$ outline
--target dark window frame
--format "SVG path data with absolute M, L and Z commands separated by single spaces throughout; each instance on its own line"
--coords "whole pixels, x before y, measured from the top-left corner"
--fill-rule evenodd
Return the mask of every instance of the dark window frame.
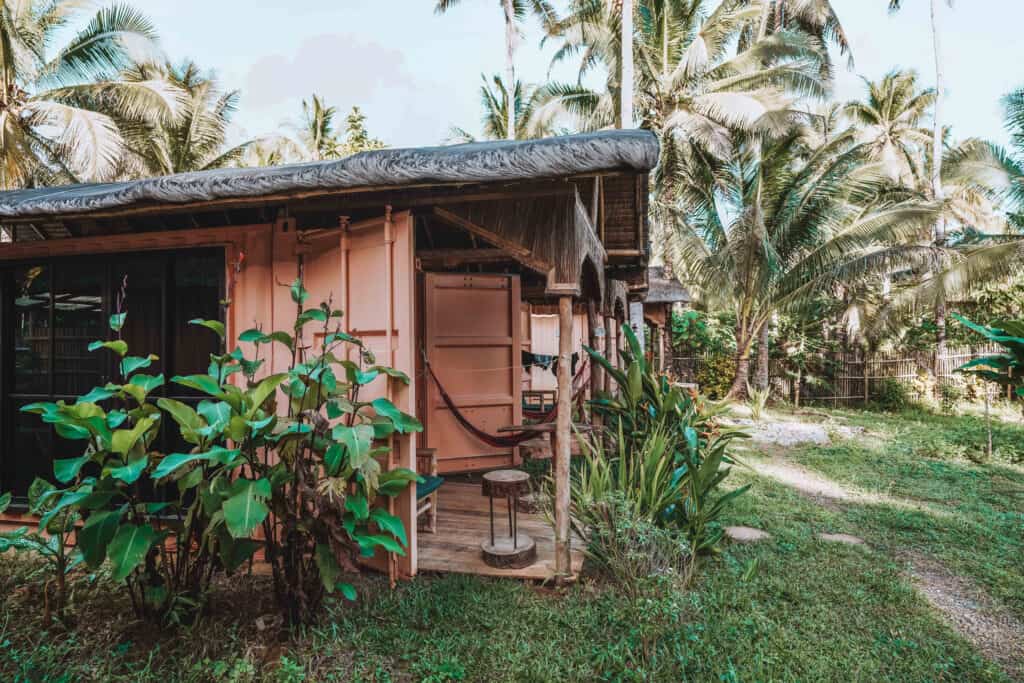
M 41 257 L 0 261 L 0 492 L 9 491 L 18 478 L 18 460 L 35 454 L 15 453 L 15 421 L 13 412 L 15 404 L 32 401 L 73 400 L 77 395 L 57 393 L 55 366 L 57 357 L 54 318 L 54 295 L 58 269 L 62 266 L 86 264 L 103 272 L 101 313 L 104 331 L 112 309 L 112 300 L 120 285 L 114 274 L 117 265 L 135 256 L 141 256 L 160 264 L 162 271 L 160 290 L 160 321 L 161 325 L 159 349 L 130 348 L 129 352 L 134 355 L 158 353 L 167 383 L 153 392 L 153 397 L 168 397 L 194 405 L 201 399 L 195 394 L 189 395 L 168 381 L 173 375 L 207 371 L 206 367 L 182 369 L 176 367 L 172 337 L 176 325 L 187 325 L 187 320 L 175 321 L 173 304 L 176 288 L 176 264 L 188 257 L 214 257 L 217 264 L 217 318 L 224 323 L 225 311 L 220 304 L 226 297 L 226 253 L 224 247 L 197 247 L 181 249 L 109 252 Z M 17 314 L 11 274 L 17 269 L 36 265 L 45 267 L 50 289 L 47 393 L 14 392 L 15 322 Z M 100 384 L 113 380 L 116 370 L 116 357 L 107 353 Z M 23 507 L 25 500 L 22 491 L 14 491 L 16 507 Z M 169 436 L 164 431 L 159 438 L 161 447 L 166 445 Z M 128 284 L 128 314 L 131 315 L 131 282 Z M 108 334 L 97 338 L 109 338 Z

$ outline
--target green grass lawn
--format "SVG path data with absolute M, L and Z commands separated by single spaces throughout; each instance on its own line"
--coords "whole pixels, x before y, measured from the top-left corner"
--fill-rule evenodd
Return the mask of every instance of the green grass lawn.
M 453 576 L 421 577 L 392 591 L 378 577 L 362 580 L 358 604 L 334 604 L 322 624 L 285 638 L 278 635 L 266 580 L 256 577 L 219 583 L 211 617 L 191 629 L 159 630 L 131 621 L 125 597 L 112 599 L 102 577 L 78 579 L 72 608 L 79 625 L 67 631 L 41 625 L 38 584 L 25 562 L 0 561 L 0 681 L 393 681 L 594 681 L 1002 681 L 1007 679 L 952 630 L 912 587 L 895 552 L 904 545 L 927 554 L 976 582 L 1020 616 L 1024 591 L 1020 570 L 1024 469 L 1004 462 L 979 466 L 961 454 L 921 453 L 924 437 L 963 431 L 963 419 L 840 413 L 842 420 L 868 426 L 871 437 L 830 446 L 790 449 L 784 456 L 850 487 L 928 503 L 952 514 L 935 515 L 884 505 L 823 506 L 773 481 L 739 470 L 729 483 L 754 482 L 755 486 L 729 513 L 727 523 L 755 526 L 771 533 L 771 539 L 748 545 L 726 544 L 721 553 L 705 562 L 694 585 L 684 591 L 666 587 L 635 603 L 602 581 L 590 578 L 563 592 L 522 583 Z M 867 538 L 869 547 L 822 543 L 814 535 L 822 531 L 843 531 Z

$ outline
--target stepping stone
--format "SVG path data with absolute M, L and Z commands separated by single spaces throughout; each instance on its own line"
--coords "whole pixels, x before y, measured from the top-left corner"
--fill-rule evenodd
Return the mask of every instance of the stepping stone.
M 725 533 L 731 540 L 742 543 L 750 543 L 771 538 L 770 534 L 762 530 L 750 527 L 742 526 L 730 526 L 725 528 Z
M 818 538 L 823 541 L 841 543 L 849 545 L 864 545 L 865 541 L 858 537 L 852 535 L 840 533 L 833 534 L 829 533 L 819 533 Z

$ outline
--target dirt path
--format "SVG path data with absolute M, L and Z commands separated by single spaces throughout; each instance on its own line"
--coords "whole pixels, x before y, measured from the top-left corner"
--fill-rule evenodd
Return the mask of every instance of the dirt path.
M 1024 625 L 977 586 L 965 578 L 955 574 L 937 560 L 920 553 L 903 552 L 898 557 L 907 563 L 911 579 L 928 602 L 946 618 L 962 636 L 987 658 L 1001 666 L 1011 678 L 1024 681 Z M 770 461 L 747 462 L 758 473 L 787 485 L 829 509 L 840 509 L 843 503 L 870 504 L 892 504 L 910 507 L 935 507 L 849 490 L 840 484 L 776 456 Z

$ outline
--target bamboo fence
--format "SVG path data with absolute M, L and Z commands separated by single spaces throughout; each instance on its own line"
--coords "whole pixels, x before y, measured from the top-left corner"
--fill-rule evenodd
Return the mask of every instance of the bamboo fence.
M 934 353 L 880 353 L 866 354 L 860 350 L 821 357 L 816 365 L 826 369 L 819 375 L 798 377 L 780 361 L 773 359 L 769 366 L 769 379 L 776 396 L 801 403 L 822 403 L 836 405 L 862 405 L 870 401 L 882 381 L 894 380 L 914 392 L 922 379 L 931 378 L 937 361 L 939 381 L 956 375 L 955 369 L 974 358 L 1003 352 L 997 344 L 967 347 L 949 347 L 937 360 Z M 674 356 L 671 360 L 671 371 L 676 378 L 685 382 L 697 382 L 701 369 L 722 359 L 717 354 L 706 354 Z M 752 380 L 756 367 L 756 357 L 751 362 Z

